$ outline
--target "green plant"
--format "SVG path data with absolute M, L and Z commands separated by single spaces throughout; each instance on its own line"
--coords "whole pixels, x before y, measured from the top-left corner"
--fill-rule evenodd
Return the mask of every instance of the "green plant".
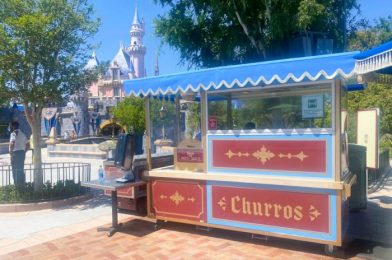
M 194 137 L 196 132 L 200 129 L 201 115 L 200 110 L 200 106 L 199 102 L 193 102 L 189 104 L 188 105 L 188 111 L 189 113 L 186 119 L 186 122 L 188 130 L 188 134 L 190 138 L 193 138 Z
M 143 134 L 145 130 L 145 120 L 144 103 L 143 99 L 135 97 L 126 97 L 123 101 L 119 102 L 113 110 L 113 115 L 116 121 L 121 125 L 125 127 L 127 131 L 133 131 L 137 134 Z
M 0 187 L 0 203 L 13 203 L 17 202 L 19 203 L 24 202 L 47 201 L 67 198 L 83 194 L 88 190 L 85 188 L 81 187 L 79 183 L 76 183 L 72 180 L 67 180 L 65 181 L 59 181 L 53 184 L 47 181 L 43 186 L 43 188 L 37 191 L 34 190 L 34 183 L 27 183 L 23 185 L 9 185 Z
M 392 154 L 392 134 L 384 134 L 380 139 L 380 150 L 383 151 L 389 150 L 390 157 Z

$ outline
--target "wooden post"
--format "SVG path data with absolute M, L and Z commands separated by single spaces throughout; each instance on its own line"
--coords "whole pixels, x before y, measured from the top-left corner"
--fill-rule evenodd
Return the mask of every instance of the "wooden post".
M 334 112 L 333 114 L 335 118 L 333 119 L 335 128 L 334 132 L 335 136 L 335 176 L 334 181 L 340 181 L 341 179 L 341 81 L 339 80 L 335 80 L 334 83 L 334 98 L 335 102 L 334 107 Z
M 176 95 L 175 98 L 175 114 L 176 112 L 175 119 L 175 146 L 177 146 L 179 142 L 180 144 L 181 139 L 180 122 L 180 102 L 179 95 Z
M 207 95 L 206 91 L 201 90 L 201 129 L 202 139 L 203 159 L 203 172 L 207 172 L 207 124 L 208 115 L 207 114 Z
M 145 112 L 145 119 L 146 127 L 145 142 L 147 169 L 148 172 L 152 169 L 151 154 L 151 132 L 150 111 L 150 100 L 149 96 L 144 98 Z M 147 181 L 147 199 L 146 197 L 147 203 L 147 216 L 150 217 L 154 217 L 154 216 L 151 209 L 152 204 L 151 201 L 152 199 L 151 182 L 149 178 Z

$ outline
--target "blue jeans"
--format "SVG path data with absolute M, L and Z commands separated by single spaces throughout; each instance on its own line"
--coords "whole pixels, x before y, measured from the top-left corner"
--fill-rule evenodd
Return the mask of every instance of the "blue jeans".
M 13 175 L 14 184 L 24 184 L 25 182 L 24 164 L 25 160 L 25 151 L 21 150 L 19 150 L 13 152 L 11 158 L 12 173 Z

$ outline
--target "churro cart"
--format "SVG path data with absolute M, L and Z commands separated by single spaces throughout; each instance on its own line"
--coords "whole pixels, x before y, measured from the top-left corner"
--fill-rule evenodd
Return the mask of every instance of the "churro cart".
M 191 72 L 125 81 L 125 89 L 130 95 L 145 98 L 147 132 L 146 136 L 147 162 L 151 161 L 150 154 L 159 151 L 174 152 L 174 165 L 152 169 L 150 165 L 143 175 L 148 182 L 147 193 L 147 207 L 149 216 L 161 221 L 169 221 L 192 224 L 209 228 L 218 228 L 246 232 L 257 235 L 273 236 L 326 244 L 326 252 L 331 252 L 335 246 L 341 246 L 348 226 L 348 201 L 355 176 L 349 172 L 347 165 L 347 118 L 346 103 L 347 81 L 356 82 L 355 63 L 356 52 L 344 53 L 213 68 Z

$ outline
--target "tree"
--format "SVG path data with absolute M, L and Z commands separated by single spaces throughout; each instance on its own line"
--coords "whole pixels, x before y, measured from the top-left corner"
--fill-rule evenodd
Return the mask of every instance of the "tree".
M 356 92 L 352 92 L 348 94 L 348 106 L 350 114 L 353 115 L 360 109 L 373 108 L 380 108 L 381 114 L 380 134 L 383 136 L 381 140 L 385 140 L 381 145 L 392 150 L 392 146 L 390 142 L 390 135 L 392 132 L 392 102 L 391 104 L 392 97 L 391 84 L 383 82 L 392 82 L 392 76 L 382 76 L 375 74 L 373 75 L 367 75 L 368 86 L 364 91 Z M 387 18 L 380 18 L 376 20 L 374 25 L 370 25 L 366 23 L 355 33 L 349 41 L 349 49 L 364 50 L 369 49 L 392 39 L 392 16 L 388 16 Z M 355 142 L 356 138 L 356 135 L 354 131 L 350 131 L 349 134 L 350 141 Z M 351 117 L 350 122 L 352 128 L 356 129 L 356 124 L 355 117 Z
M 370 25 L 368 21 L 364 21 L 350 37 L 348 45 L 348 49 L 353 50 L 366 50 L 381 44 L 388 41 L 392 39 L 392 16 L 389 16 L 385 18 L 382 17 L 374 21 L 374 25 Z
M 1 80 L 0 91 L 7 97 L 23 104 L 27 120 L 32 130 L 34 144 L 41 144 L 41 113 L 43 108 L 50 103 L 62 103 L 67 97 L 83 89 L 96 75 L 90 71 L 84 71 L 83 68 L 90 52 L 87 48 L 87 41 L 98 29 L 99 21 L 92 17 L 93 11 L 87 0 L 9 0 L 0 2 L 0 76 Z M 42 187 L 42 162 L 40 149 L 34 149 L 34 186 L 36 190 Z
M 200 67 L 209 67 L 255 61 L 261 61 L 270 59 L 287 57 L 289 49 L 288 42 L 298 33 L 306 33 L 310 31 L 325 32 L 329 38 L 334 39 L 335 47 L 337 51 L 343 50 L 345 46 L 345 35 L 350 32 L 355 24 L 351 13 L 358 8 L 356 0 L 335 1 L 329 0 L 278 0 L 274 1 L 268 0 L 155 0 L 155 2 L 170 8 L 168 14 L 159 16 L 155 21 L 156 34 L 171 46 L 179 50 L 182 62 L 187 61 L 191 66 Z
M 126 128 L 127 131 L 133 131 L 137 134 L 143 135 L 145 128 L 145 122 L 144 103 L 143 99 L 135 97 L 126 97 L 123 101 L 119 102 L 113 111 L 113 115 L 116 121 L 117 122 Z

